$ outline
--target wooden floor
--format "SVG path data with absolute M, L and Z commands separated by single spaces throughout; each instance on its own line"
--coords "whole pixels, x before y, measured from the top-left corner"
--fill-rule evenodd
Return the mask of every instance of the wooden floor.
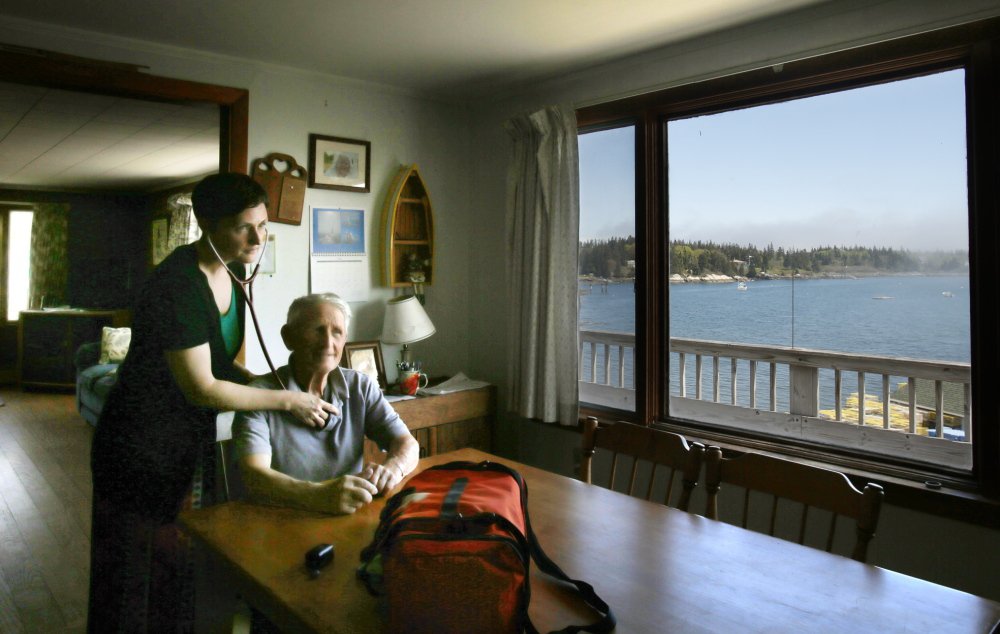
M 89 564 L 91 485 L 89 459 L 93 428 L 76 412 L 74 395 L 24 392 L 10 387 L 0 387 L 0 397 L 5 403 L 0 409 L 0 632 L 83 632 L 86 628 Z

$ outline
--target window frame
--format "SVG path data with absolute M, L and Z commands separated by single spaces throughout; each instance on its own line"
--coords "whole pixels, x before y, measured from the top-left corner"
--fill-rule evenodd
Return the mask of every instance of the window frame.
M 988 377 L 999 375 L 1000 324 L 991 315 L 991 298 L 997 296 L 1000 265 L 992 254 L 1000 228 L 1000 186 L 995 175 L 1000 172 L 1000 51 L 1000 18 L 990 19 L 671 88 L 577 110 L 578 128 L 587 132 L 625 125 L 636 125 L 636 344 L 635 354 L 636 412 L 608 411 L 581 405 L 581 414 L 659 426 L 726 448 L 771 452 L 836 467 L 861 480 L 882 482 L 905 505 L 940 512 L 943 504 L 970 521 L 1000 521 L 1000 401 L 990 395 Z M 969 476 L 920 467 L 893 459 L 876 459 L 860 452 L 775 439 L 740 430 L 722 430 L 690 420 L 671 419 L 668 412 L 669 360 L 668 350 L 669 264 L 669 204 L 666 179 L 667 121 L 827 93 L 960 67 L 966 71 L 970 285 L 970 322 L 973 406 L 973 468 Z M 945 486 L 930 493 L 922 483 L 937 479 Z
M 7 267 L 9 247 L 9 213 L 10 209 L 5 205 L 0 205 L 0 290 L 0 315 L 4 316 L 2 323 L 10 325 L 10 321 L 6 319 L 7 311 Z

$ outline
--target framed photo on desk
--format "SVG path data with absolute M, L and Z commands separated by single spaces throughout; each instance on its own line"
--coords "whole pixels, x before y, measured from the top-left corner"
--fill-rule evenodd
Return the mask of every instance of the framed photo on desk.
M 376 341 L 350 342 L 345 344 L 340 365 L 347 368 L 356 370 L 368 375 L 377 382 L 381 389 L 386 390 L 387 382 L 380 342 Z

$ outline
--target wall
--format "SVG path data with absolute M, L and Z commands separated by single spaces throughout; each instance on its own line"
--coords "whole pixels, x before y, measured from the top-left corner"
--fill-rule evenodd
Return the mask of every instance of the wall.
M 93 195 L 83 196 L 71 204 L 68 224 L 69 242 L 67 246 L 69 264 L 67 303 L 74 307 L 95 308 L 130 308 L 149 266 L 149 224 L 143 205 L 144 197 L 134 195 Z
M 652 90 L 716 77 L 1000 14 L 1000 4 L 985 0 L 962 0 L 942 4 L 933 0 L 889 0 L 882 2 L 839 0 L 761 22 L 723 32 L 506 92 L 509 97 L 481 104 L 474 111 L 473 145 L 477 148 L 473 187 L 481 204 L 482 219 L 470 236 L 481 261 L 503 262 L 505 172 L 510 147 L 503 133 L 503 122 L 515 114 L 558 102 L 579 107 Z M 1000 570 L 993 564 L 1000 559 L 1000 532 L 890 505 L 884 507 L 880 531 L 870 557 L 877 565 L 1000 600 Z M 508 314 L 496 307 L 505 305 L 506 278 L 479 274 L 470 280 L 470 336 L 479 349 L 470 366 L 474 375 L 499 384 L 501 407 L 507 395 L 506 359 Z M 573 450 L 579 443 L 579 434 L 505 416 L 497 433 L 498 450 L 527 462 L 567 474 L 573 474 Z
M 436 240 L 435 285 L 426 287 L 426 309 L 437 329 L 436 336 L 411 346 L 431 374 L 450 374 L 468 367 L 468 292 L 471 252 L 466 236 L 478 220 L 470 201 L 468 113 L 464 107 L 434 102 L 389 87 L 171 47 L 9 19 L 0 17 L 0 41 L 30 47 L 43 46 L 53 51 L 146 66 L 150 74 L 248 89 L 250 94 L 249 156 L 252 160 L 274 151 L 292 155 L 301 166 L 308 162 L 308 134 L 313 133 L 371 141 L 371 194 L 307 189 L 304 218 L 308 218 L 308 206 L 365 209 L 371 288 L 368 299 L 351 305 L 356 315 L 348 337 L 352 340 L 378 339 L 385 300 L 396 294 L 389 288 L 379 288 L 378 232 L 384 195 L 400 164 L 417 163 L 428 187 L 434 207 Z M 310 292 L 307 221 L 298 226 L 272 223 L 270 228 L 277 240 L 277 273 L 254 283 L 258 312 L 265 340 L 276 364 L 284 363 L 288 356 L 278 334 L 288 306 L 294 297 Z M 254 336 L 247 334 L 247 364 L 253 371 L 266 372 L 266 363 Z M 384 354 L 392 380 L 399 347 L 386 347 Z M 317 289 L 336 292 L 336 288 Z
M 262 72 L 251 83 L 250 154 L 253 158 L 276 150 L 291 153 L 304 165 L 308 157 L 307 134 L 316 133 L 372 141 L 371 194 L 312 189 L 307 191 L 306 205 L 337 208 L 365 208 L 370 280 L 373 287 L 370 301 L 354 305 L 351 340 L 375 340 L 380 336 L 385 301 L 394 294 L 389 288 L 378 288 L 380 275 L 379 232 L 384 197 L 401 164 L 417 163 L 433 204 L 436 253 L 434 285 L 426 287 L 426 309 L 438 332 L 432 338 L 411 346 L 431 374 L 452 373 L 464 369 L 468 355 L 466 325 L 469 246 L 464 237 L 474 223 L 466 173 L 468 131 L 465 112 L 459 108 L 411 98 L 383 89 L 354 85 L 349 90 L 342 84 L 306 74 Z M 271 224 L 278 246 L 277 275 L 258 281 L 257 292 L 270 306 L 260 315 L 264 333 L 277 333 L 291 299 L 305 292 L 309 260 L 307 223 L 298 226 Z M 385 347 L 384 354 L 390 381 L 394 377 L 398 347 Z M 273 358 L 284 357 L 281 339 L 274 335 L 267 342 Z M 248 362 L 261 365 L 253 347 L 248 346 Z M 295 112 L 295 117 L 283 118 L 281 112 Z

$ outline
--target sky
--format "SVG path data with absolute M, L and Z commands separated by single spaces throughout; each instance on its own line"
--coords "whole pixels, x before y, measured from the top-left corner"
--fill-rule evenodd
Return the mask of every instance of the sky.
M 668 126 L 670 239 L 806 249 L 822 246 L 875 246 L 915 250 L 968 250 L 964 70 L 957 70 L 822 96 L 669 122 Z M 634 129 L 629 127 L 580 135 L 581 240 L 634 235 Z

